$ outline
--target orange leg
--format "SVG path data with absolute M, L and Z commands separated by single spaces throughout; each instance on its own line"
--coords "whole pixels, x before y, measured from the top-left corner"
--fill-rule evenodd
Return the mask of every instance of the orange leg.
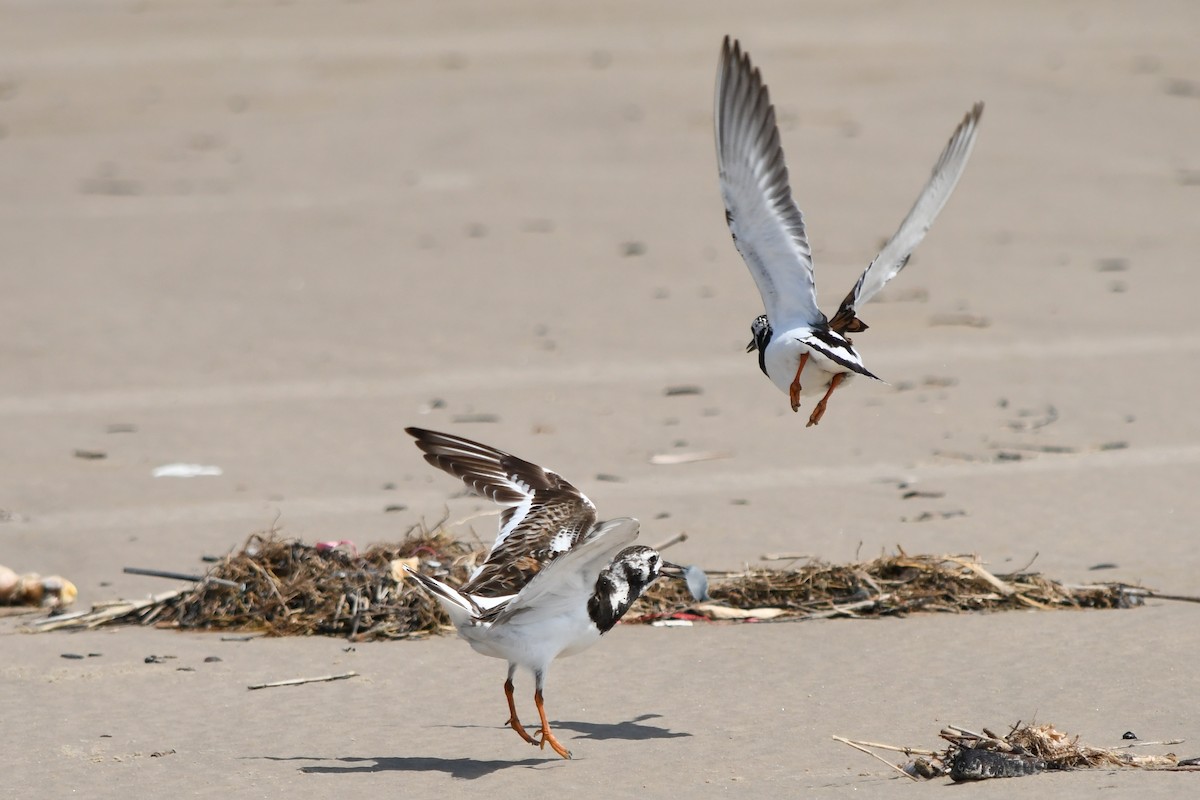
M 837 373 L 831 380 L 828 390 L 815 407 L 806 426 L 809 427 L 817 425 L 825 412 L 827 401 L 835 389 L 845 377 L 845 373 Z
M 541 724 L 541 736 L 540 745 L 543 750 L 547 742 L 557 754 L 566 759 L 571 759 L 571 753 L 564 747 L 558 741 L 551 732 L 544 708 L 542 691 L 539 688 L 535 693 L 535 703 L 540 716 Z
M 504 684 L 505 693 L 510 713 L 510 717 L 506 724 L 518 733 L 526 742 L 536 745 L 538 741 L 529 735 L 523 727 L 519 720 L 514 701 L 514 685 L 510 677 Z
M 794 379 L 789 388 L 789 396 L 793 412 L 797 412 L 800 405 L 800 390 L 801 392 L 800 377 L 802 372 L 806 364 L 810 354 L 806 351 L 800 358 L 798 367 Z M 813 424 L 810 420 L 809 424 Z

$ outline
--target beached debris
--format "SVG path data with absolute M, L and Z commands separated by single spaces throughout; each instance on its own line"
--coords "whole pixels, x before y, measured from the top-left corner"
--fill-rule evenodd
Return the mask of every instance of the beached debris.
M 854 740 L 839 736 L 831 737 L 873 757 L 913 780 L 948 777 L 954 782 L 961 782 L 1033 775 L 1043 772 L 1095 768 L 1133 768 L 1149 770 L 1200 771 L 1200 758 L 1181 759 L 1174 753 L 1140 755 L 1132 752 L 1134 748 L 1157 746 L 1163 747 L 1182 744 L 1184 740 L 1145 742 L 1140 741 L 1107 748 L 1088 745 L 1048 724 L 1023 724 L 1018 722 L 1002 737 L 985 728 L 981 734 L 956 726 L 944 727 L 938 735 L 950 744 L 945 750 L 939 751 Z M 913 760 L 897 765 L 875 751 L 902 752 Z
M 194 581 L 193 585 L 140 599 L 96 604 L 90 611 L 52 616 L 29 624 L 34 630 L 79 629 L 111 624 L 138 624 L 187 629 L 212 629 L 277 635 L 331 635 L 357 640 L 396 639 L 454 630 L 440 607 L 404 575 L 405 565 L 455 585 L 464 584 L 485 553 L 480 544 L 460 541 L 442 529 L 416 526 L 397 544 L 378 544 L 361 551 L 346 541 L 307 544 L 283 538 L 274 531 L 250 536 L 241 549 L 212 564 L 206 575 L 135 569 L 137 573 Z M 1023 609 L 1125 608 L 1141 604 L 1148 597 L 1190 600 L 1120 583 L 1068 585 L 1028 571 L 993 575 L 976 556 L 910 555 L 900 550 L 868 562 L 837 565 L 814 561 L 789 569 L 749 569 L 740 572 L 708 573 L 708 594 L 703 589 L 704 573 L 697 568 L 688 588 L 677 582 L 658 581 L 625 616 L 625 622 L 687 625 L 697 621 L 794 621 L 846 616 L 873 617 L 914 613 Z
M 35 573 L 19 574 L 7 566 L 0 565 L 0 605 L 27 606 L 48 606 L 53 609 L 59 609 L 71 605 L 77 597 L 77 590 L 73 583 L 58 575 L 45 577 Z
M 145 599 L 98 604 L 89 612 L 52 617 L 30 624 L 36 630 L 92 628 L 110 624 L 153 624 L 164 628 L 232 630 L 278 636 L 319 634 L 361 639 L 392 639 L 435 632 L 450 624 L 441 609 L 411 582 L 405 580 L 403 565 L 417 566 L 452 583 L 464 583 L 482 552 L 476 544 L 459 541 L 443 532 L 415 526 L 400 543 L 375 545 L 362 552 L 324 542 L 312 545 L 280 537 L 275 531 L 251 535 L 240 550 L 213 564 L 206 575 L 189 575 L 138 569 L 138 573 L 197 580 L 194 586 L 157 594 Z
M 1028 609 L 1113 609 L 1140 605 L 1145 598 L 1161 596 L 1149 590 L 1119 582 L 1070 585 L 1024 570 L 1009 574 L 992 574 L 975 555 L 910 555 L 898 548 L 897 552 L 864 563 L 834 564 L 814 560 L 792 569 L 750 569 L 736 573 L 709 573 L 711 602 L 689 605 L 686 613 L 710 619 L 750 619 L 803 620 L 841 616 L 858 617 L 896 616 L 919 612 L 956 612 Z M 672 583 L 658 582 L 633 608 L 630 615 L 650 622 L 672 608 L 687 604 L 684 588 Z

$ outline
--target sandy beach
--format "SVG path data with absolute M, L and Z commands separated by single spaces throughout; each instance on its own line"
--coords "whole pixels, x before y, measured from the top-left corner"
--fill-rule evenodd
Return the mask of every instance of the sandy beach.
M 649 545 L 686 532 L 672 560 L 731 570 L 780 552 L 844 562 L 889 552 L 977 554 L 997 573 L 1028 565 L 1062 582 L 1126 580 L 1180 595 L 1200 595 L 1195 519 L 1200 515 L 1200 335 L 1193 309 L 1200 241 L 1200 8 L 1193 3 L 753 3 L 385 3 L 380 1 L 0 3 L 0 514 L 0 564 L 73 580 L 78 605 L 169 590 L 177 583 L 121 573 L 126 565 L 191 572 L 272 524 L 300 540 L 394 541 L 418 521 L 464 520 L 489 506 L 425 464 L 402 428 L 413 424 L 477 438 L 554 469 L 588 492 L 604 516 L 638 516 Z M 910 782 L 832 735 L 936 749 L 944 724 L 1001 730 L 1019 721 L 1051 722 L 1093 744 L 1180 739 L 1179 757 L 1200 756 L 1197 606 L 1156 600 L 1139 609 L 1103 612 L 1028 612 L 660 629 L 627 625 L 550 672 L 547 707 L 573 761 L 534 750 L 502 727 L 504 666 L 454 639 L 358 644 L 327 638 L 227 641 L 217 634 L 122 628 L 29 636 L 19 616 L 0 617 L 1 742 L 10 797 L 323 797 L 402 791 L 408 796 L 743 797 L 917 797 L 944 787 Z M 883 385 L 860 381 L 835 394 L 818 428 L 805 423 L 744 352 L 761 301 L 724 225 L 713 150 L 711 95 L 723 35 L 739 37 L 772 88 L 795 195 L 807 219 L 822 307 L 830 313 L 911 205 L 944 141 L 975 100 L 988 104 L 964 180 L 903 274 L 860 314 L 872 327 L 854 341 Z M 1195 793 L 1195 774 L 1099 770 L 975 784 L 972 796 L 1181 797 Z M 350 671 L 354 679 L 250 692 L 248 684 Z M 220 467 L 219 477 L 153 478 L 154 469 L 174 462 Z M 652 464 L 655 454 L 719 453 L 696 463 Z M 492 536 L 492 517 L 464 522 L 462 535 Z M 521 711 L 533 718 L 531 680 L 520 678 Z

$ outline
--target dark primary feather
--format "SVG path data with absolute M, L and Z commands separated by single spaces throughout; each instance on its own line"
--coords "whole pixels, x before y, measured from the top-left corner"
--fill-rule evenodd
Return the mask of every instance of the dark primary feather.
M 405 430 L 415 438 L 428 463 L 460 479 L 472 491 L 503 506 L 497 539 L 484 562 L 461 591 L 484 597 L 498 597 L 516 594 L 546 565 L 588 536 L 596 522 L 596 508 L 585 495 L 556 473 L 501 450 L 458 436 L 411 427 Z

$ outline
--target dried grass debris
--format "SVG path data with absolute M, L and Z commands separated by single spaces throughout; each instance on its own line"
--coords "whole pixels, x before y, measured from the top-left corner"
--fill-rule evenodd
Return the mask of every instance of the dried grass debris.
M 145 600 L 96 605 L 91 612 L 35 622 L 34 629 L 85 628 L 109 624 L 154 624 L 160 627 L 257 632 L 272 636 L 329 635 L 359 640 L 404 638 L 437 632 L 450 624 L 442 609 L 411 581 L 406 581 L 401 564 L 421 564 L 425 571 L 453 584 L 464 582 L 482 553 L 476 545 L 459 541 L 444 532 L 417 526 L 398 544 L 376 544 L 357 555 L 345 549 L 310 545 L 280 537 L 275 531 L 251 535 L 240 550 L 221 559 L 194 587 L 159 594 Z
M 343 541 L 308 544 L 283 538 L 274 530 L 250 536 L 240 550 L 215 563 L 204 576 L 139 569 L 142 574 L 196 579 L 196 584 L 143 599 L 96 604 L 90 611 L 49 617 L 29 624 L 34 630 L 79 629 L 111 624 L 153 624 L 161 627 L 249 632 L 275 636 L 328 635 L 357 640 L 405 638 L 452 630 L 442 609 L 404 574 L 405 565 L 460 586 L 486 554 L 479 543 L 463 542 L 438 527 L 416 526 L 397 544 L 375 544 L 360 553 Z M 974 556 L 909 555 L 902 550 L 871 561 L 841 565 L 814 561 L 791 569 L 748 569 L 742 572 L 710 573 L 710 598 L 697 603 L 679 581 L 658 581 L 624 618 L 629 623 L 704 621 L 798 621 L 842 616 L 874 617 L 924 612 L 957 612 L 1006 609 L 1123 608 L 1139 604 L 1147 597 L 1189 600 L 1119 583 L 1070 586 L 1027 571 L 995 576 Z
M 1029 571 L 997 575 L 991 573 L 975 555 L 910 555 L 901 550 L 864 563 L 836 564 L 814 561 L 792 569 L 748 569 L 741 573 L 710 574 L 712 604 L 691 609 L 709 618 L 728 618 L 719 609 L 780 609 L 774 619 L 813 619 L 837 616 L 890 616 L 921 612 L 960 612 L 990 610 L 1089 608 L 1094 609 L 1125 608 L 1138 605 L 1153 592 L 1121 583 L 1068 585 Z M 643 618 L 662 614 L 687 603 L 686 590 L 675 583 L 659 581 L 630 612 Z

